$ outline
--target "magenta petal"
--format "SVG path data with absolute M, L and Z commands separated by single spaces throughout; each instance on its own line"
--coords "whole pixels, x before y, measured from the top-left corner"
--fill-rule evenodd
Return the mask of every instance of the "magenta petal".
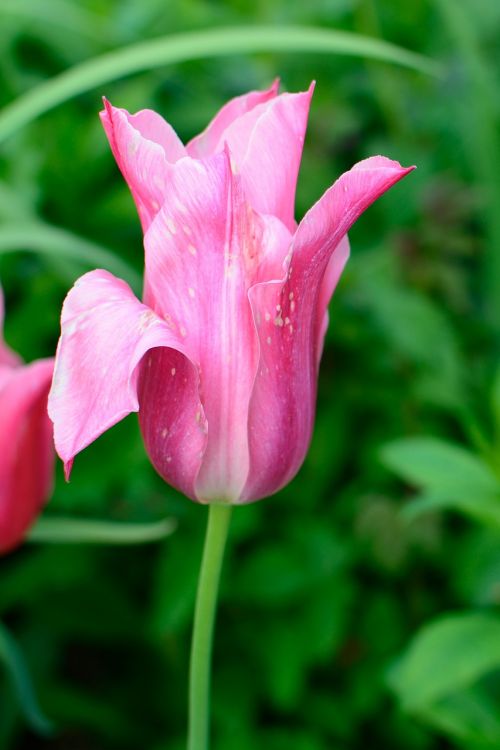
M 314 417 L 319 357 L 325 328 L 325 304 L 347 257 L 347 245 L 342 240 L 349 228 L 370 204 L 411 170 L 402 168 L 398 163 L 382 157 L 373 157 L 358 164 L 340 178 L 308 212 L 299 226 L 292 244 L 292 252 L 288 274 L 282 282 L 256 284 L 249 293 L 258 329 L 261 350 L 258 373 L 253 391 L 249 415 L 250 431 L 250 465 L 249 478 L 242 496 L 242 501 L 250 501 L 269 494 L 290 481 L 302 463 L 310 440 Z M 339 265 L 330 258 L 339 252 Z
M 146 352 L 156 347 L 170 347 L 179 352 L 185 362 L 182 385 L 176 394 L 186 412 L 198 408 L 196 369 L 186 358 L 186 350 L 170 327 L 149 308 L 137 300 L 127 284 L 102 269 L 86 274 L 78 280 L 66 298 L 63 308 L 61 324 L 61 336 L 57 351 L 53 383 L 49 398 L 49 414 L 54 423 L 55 444 L 69 474 L 73 457 L 106 430 L 131 412 L 139 409 L 137 391 L 139 372 L 138 366 Z M 192 442 L 191 451 L 199 465 L 199 453 L 204 447 L 204 435 L 200 435 L 198 443 Z M 191 496 L 194 475 L 184 481 L 181 489 Z
M 204 161 L 185 159 L 177 163 L 171 173 L 169 197 L 145 236 L 147 302 L 166 318 L 199 364 L 201 401 L 208 426 L 207 446 L 196 484 L 196 495 L 199 500 L 237 501 L 248 474 L 248 406 L 257 367 L 258 343 L 247 292 L 249 275 L 257 275 L 262 253 L 260 241 L 265 234 L 260 220 L 245 202 L 239 179 L 232 176 L 229 156 L 224 151 Z M 159 361 L 158 368 L 169 369 Z
M 253 91 L 241 96 L 235 97 L 225 104 L 212 120 L 204 131 L 189 142 L 186 147 L 188 154 L 195 158 L 202 158 L 214 154 L 216 150 L 220 150 L 223 133 L 234 121 L 257 106 L 275 98 L 279 87 L 279 79 L 276 79 L 270 88 L 264 91 Z
M 105 109 L 101 114 L 101 120 L 117 163 L 133 195 L 144 230 L 146 230 L 162 204 L 167 190 L 169 165 L 186 155 L 184 147 L 172 128 L 157 114 L 149 110 L 144 110 L 132 116 L 126 110 L 115 108 L 105 100 Z
M 53 359 L 37 361 L 29 365 L 11 369 L 8 376 L 1 378 L 0 391 L 0 554 L 8 551 L 19 543 L 51 493 L 54 461 L 52 426 L 47 414 L 47 398 L 52 376 Z

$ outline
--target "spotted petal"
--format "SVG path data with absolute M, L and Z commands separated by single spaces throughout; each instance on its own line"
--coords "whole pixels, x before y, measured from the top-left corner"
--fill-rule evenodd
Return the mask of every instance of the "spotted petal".
M 314 418 L 318 363 L 324 328 L 325 304 L 346 258 L 346 246 L 342 240 L 349 228 L 369 205 L 411 170 L 402 168 L 398 163 L 382 157 L 373 157 L 358 164 L 338 180 L 308 212 L 299 226 L 293 241 L 289 271 L 282 282 L 256 284 L 249 292 L 255 318 L 259 321 L 260 361 L 249 411 L 250 435 L 250 464 L 249 477 L 241 500 L 250 501 L 269 494 L 290 481 L 303 461 L 310 439 Z M 340 253 L 338 266 L 331 260 L 335 253 Z
M 257 367 L 259 346 L 247 293 L 250 280 L 282 274 L 282 263 L 290 242 L 290 235 L 279 221 L 257 216 L 246 203 L 239 178 L 232 175 L 229 154 L 223 152 L 204 161 L 186 159 L 179 162 L 172 171 L 168 198 L 145 236 L 148 303 L 171 324 L 199 365 L 201 401 L 208 426 L 207 446 L 196 484 L 196 497 L 203 502 L 212 500 L 236 502 L 246 481 L 249 467 L 248 442 L 248 407 Z M 144 409 L 141 401 L 140 424 L 153 424 L 162 418 L 158 401 L 147 398 L 144 389 Z M 166 401 L 161 400 L 163 407 L 168 408 Z
M 70 473 L 73 457 L 105 431 L 139 406 L 137 391 L 142 359 L 146 353 L 157 347 L 167 347 L 175 360 L 179 378 L 170 378 L 173 384 L 171 391 L 172 406 L 168 424 L 162 425 L 164 452 L 174 451 L 175 459 L 170 480 L 186 494 L 193 496 L 193 482 L 200 460 L 200 452 L 204 450 L 205 436 L 200 429 L 190 431 L 190 425 L 195 424 L 194 415 L 199 408 L 197 370 L 189 359 L 184 345 L 170 327 L 149 308 L 137 300 L 127 284 L 105 271 L 96 270 L 81 277 L 67 296 L 62 313 L 61 336 L 56 357 L 54 380 L 49 399 L 49 413 L 54 423 L 56 449 L 65 463 L 66 475 Z M 171 432 L 173 423 L 178 442 L 173 446 L 167 432 Z

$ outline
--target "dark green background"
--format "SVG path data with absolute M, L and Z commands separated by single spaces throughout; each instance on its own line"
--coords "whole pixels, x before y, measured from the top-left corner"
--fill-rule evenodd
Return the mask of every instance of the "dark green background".
M 426 686 L 449 674 L 449 685 L 439 701 L 418 710 L 403 701 L 415 684 L 389 677 L 421 629 L 447 613 L 496 619 L 500 602 L 500 523 L 453 511 L 424 513 L 409 521 L 401 514 L 425 479 L 430 458 L 408 483 L 398 480 L 381 459 L 384 444 L 414 435 L 433 436 L 465 446 L 500 473 L 500 382 L 496 352 L 500 303 L 499 71 L 500 5 L 493 0 L 342 0 L 120 1 L 0 0 L 0 103 L 4 104 L 70 66 L 114 48 L 162 34 L 234 24 L 305 24 L 375 35 L 442 62 L 440 79 L 359 58 L 294 53 L 262 54 L 185 63 L 127 77 L 60 105 L 0 145 L 0 239 L 4 226 L 23 225 L 33 216 L 104 245 L 142 269 L 141 231 L 131 197 L 118 172 L 97 117 L 102 94 L 131 111 L 149 106 L 161 112 L 185 141 L 197 133 L 229 97 L 268 85 L 278 74 L 286 91 L 302 90 L 317 79 L 298 188 L 298 219 L 339 174 L 361 158 L 379 153 L 419 168 L 361 217 L 350 234 L 353 254 L 331 305 L 331 322 L 321 369 L 316 427 L 310 452 L 297 478 L 274 498 L 235 511 L 225 566 L 215 647 L 213 717 L 215 750 L 428 750 L 500 748 L 500 656 L 495 653 L 462 684 L 456 674 L 468 659 L 474 662 L 482 637 L 439 641 L 417 656 L 417 678 Z M 26 727 L 7 673 L 0 672 L 0 749 L 176 750 L 184 745 L 189 634 L 206 510 L 189 502 L 161 482 L 147 462 L 134 414 L 77 457 L 70 485 L 65 485 L 59 465 L 55 492 L 45 514 L 149 522 L 169 515 L 178 519 L 177 533 L 159 544 L 120 548 L 28 544 L 0 562 L 0 615 L 22 647 L 44 711 L 59 727 L 51 739 L 40 738 Z M 89 266 L 33 253 L 27 250 L 0 256 L 0 274 L 7 302 L 6 339 L 28 361 L 54 352 L 61 303 L 70 285 Z

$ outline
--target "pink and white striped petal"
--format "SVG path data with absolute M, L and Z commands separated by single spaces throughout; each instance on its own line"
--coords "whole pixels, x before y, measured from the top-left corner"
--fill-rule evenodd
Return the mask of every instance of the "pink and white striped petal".
M 250 278 L 280 270 L 288 248 L 290 236 L 284 227 L 275 228 L 276 220 L 257 216 L 246 203 L 239 178 L 232 175 L 229 154 L 222 152 L 204 161 L 186 159 L 177 163 L 171 174 L 169 197 L 145 236 L 147 302 L 166 318 L 200 367 L 200 395 L 208 426 L 207 447 L 196 483 L 196 496 L 201 501 L 236 502 L 247 479 L 248 469 L 248 407 L 257 367 L 259 349 L 253 317 L 247 294 Z M 271 255 L 267 260 L 262 243 L 264 239 Z

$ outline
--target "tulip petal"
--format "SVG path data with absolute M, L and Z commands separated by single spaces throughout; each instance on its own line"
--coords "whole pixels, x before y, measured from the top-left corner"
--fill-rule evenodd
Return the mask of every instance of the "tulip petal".
M 173 402 L 170 422 L 178 421 L 185 429 L 176 449 L 182 454 L 175 471 L 183 474 L 183 479 L 173 475 L 172 482 L 187 494 L 193 495 L 193 480 L 200 461 L 199 454 L 204 448 L 205 436 L 197 426 L 195 415 L 199 405 L 196 369 L 187 358 L 185 347 L 168 325 L 149 308 L 137 300 L 127 284 L 101 269 L 86 274 L 77 281 L 65 300 L 61 322 L 61 336 L 57 351 L 53 383 L 49 399 L 49 413 L 54 423 L 56 449 L 65 463 L 66 475 L 70 473 L 73 457 L 106 430 L 131 412 L 140 409 L 137 392 L 140 370 L 138 366 L 145 354 L 156 347 L 168 347 L 173 353 L 180 378 L 170 378 L 172 389 L 165 383 Z M 161 426 L 160 434 L 172 427 L 166 424 Z M 186 464 L 194 470 L 186 473 Z M 170 440 L 164 440 L 168 451 Z M 194 427 L 189 432 L 188 423 Z
M 204 161 L 186 159 L 177 163 L 171 173 L 169 197 L 145 236 L 147 301 L 157 312 L 168 320 L 200 366 L 200 393 L 208 428 L 208 443 L 196 484 L 197 498 L 201 501 L 236 502 L 248 475 L 248 407 L 257 366 L 258 344 L 252 313 L 247 295 L 248 279 L 276 273 L 282 276 L 282 261 L 291 237 L 283 226 L 281 233 L 276 229 L 277 220 L 258 217 L 245 202 L 239 178 L 232 175 L 229 154 L 222 152 Z M 269 246 L 269 257 L 263 255 L 262 243 L 264 238 Z
M 18 544 L 50 495 L 52 484 L 54 457 L 52 426 L 47 414 L 47 398 L 52 376 L 53 359 L 37 361 L 29 365 L 11 369 L 8 377 L 2 378 L 0 389 L 0 454 L 2 458 L 0 465 L 0 553 L 4 553 Z
M 299 226 L 292 244 L 292 254 L 287 275 L 282 282 L 256 284 L 250 291 L 250 298 L 258 328 L 261 352 L 258 372 L 250 406 L 250 464 L 249 477 L 241 500 L 246 502 L 265 496 L 290 481 L 302 463 L 310 440 L 314 418 L 318 364 L 324 326 L 324 310 L 326 301 L 346 258 L 346 246 L 342 239 L 350 227 L 369 205 L 411 170 L 402 168 L 398 163 L 382 157 L 373 157 L 358 164 L 338 180 L 308 212 Z M 337 251 L 340 255 L 338 266 L 330 259 Z
M 236 120 L 222 133 L 218 151 L 227 143 L 237 168 L 242 176 L 243 184 L 248 201 L 257 212 L 277 216 L 291 231 L 295 231 L 296 225 L 294 215 L 295 193 L 298 174 L 302 153 L 309 110 L 314 84 L 307 91 L 296 94 L 283 94 L 266 103 L 257 106 L 249 112 Z
M 223 135 L 227 128 L 236 120 L 259 105 L 275 98 L 279 87 L 279 79 L 276 79 L 270 88 L 264 91 L 253 91 L 241 96 L 235 97 L 225 104 L 212 120 L 204 131 L 194 138 L 185 146 L 189 155 L 194 158 L 202 158 L 213 154 L 222 147 Z
M 152 110 L 143 110 L 132 116 L 126 110 L 115 108 L 105 99 L 105 110 L 100 114 L 101 120 L 117 163 L 131 191 L 145 232 L 165 199 L 168 180 L 169 165 L 186 155 L 184 146 L 170 125 Z

